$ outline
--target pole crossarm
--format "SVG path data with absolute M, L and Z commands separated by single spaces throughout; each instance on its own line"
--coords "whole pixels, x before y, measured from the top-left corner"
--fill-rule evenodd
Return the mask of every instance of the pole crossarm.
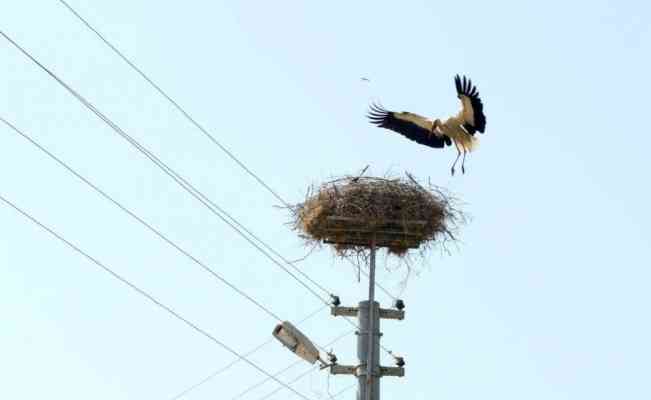
M 331 308 L 331 315 L 336 316 L 340 316 L 357 317 L 359 311 L 358 307 L 333 306 Z
M 357 376 L 357 370 L 358 366 L 342 365 L 335 364 L 330 366 L 330 373 L 333 375 L 353 375 Z
M 357 307 L 333 306 L 331 308 L 331 315 L 336 316 L 358 317 L 359 308 Z M 403 320 L 405 316 L 404 310 L 389 309 L 379 308 L 379 317 L 383 319 Z
M 342 365 L 336 364 L 330 366 L 330 373 L 333 375 L 353 375 L 357 377 L 366 375 L 366 370 L 365 365 L 360 365 L 356 366 L 352 365 Z M 405 375 L 405 371 L 404 367 L 389 367 L 379 366 L 379 377 L 385 376 L 404 377 Z
M 405 375 L 405 371 L 404 367 L 382 367 L 381 365 L 380 370 L 380 376 L 385 376 L 404 377 Z

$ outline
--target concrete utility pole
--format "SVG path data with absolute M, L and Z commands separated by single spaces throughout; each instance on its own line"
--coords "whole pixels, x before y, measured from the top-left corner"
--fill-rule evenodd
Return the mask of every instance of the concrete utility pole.
M 357 307 L 342 307 L 336 304 L 330 309 L 333 316 L 357 316 L 359 329 L 357 333 L 357 354 L 359 361 L 358 366 L 350 366 L 334 364 L 330 368 L 330 374 L 346 374 L 355 375 L 358 380 L 357 400 L 380 400 L 380 376 L 404 376 L 404 369 L 401 365 L 397 367 L 382 367 L 379 362 L 380 348 L 380 318 L 404 320 L 404 311 L 400 309 L 381 309 L 374 298 L 375 290 L 375 279 L 376 241 L 374 236 L 370 244 L 369 280 L 369 297 L 367 301 L 361 301 Z
M 330 368 L 330 373 L 354 375 L 358 381 L 357 400 L 380 400 L 380 381 L 383 376 L 405 376 L 404 359 L 393 354 L 380 344 L 380 331 L 381 319 L 404 319 L 404 304 L 402 300 L 394 298 L 393 308 L 383 309 L 375 299 L 377 249 L 385 249 L 387 258 L 393 257 L 404 262 L 412 249 L 425 250 L 427 244 L 442 244 L 449 239 L 455 240 L 449 229 L 453 230 L 464 221 L 463 213 L 453 208 L 454 200 L 434 186 L 423 186 L 407 172 L 408 179 L 362 177 L 364 170 L 357 176 L 340 178 L 321 184 L 315 192 L 310 187 L 306 201 L 292 208 L 295 226 L 310 243 L 319 242 L 332 245 L 336 254 L 344 258 L 352 258 L 369 264 L 368 299 L 359 302 L 356 307 L 342 307 L 340 297 L 330 293 L 332 300 L 331 314 L 335 316 L 358 317 L 357 354 L 359 361 L 356 365 L 338 365 L 336 355 L 328 353 L 328 364 L 322 363 L 323 368 Z M 380 349 L 386 351 L 395 361 L 395 367 L 380 366 Z

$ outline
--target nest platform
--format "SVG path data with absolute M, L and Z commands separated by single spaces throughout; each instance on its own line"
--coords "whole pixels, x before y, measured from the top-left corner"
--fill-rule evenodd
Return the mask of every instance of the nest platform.
M 396 248 L 402 247 L 407 249 L 412 248 L 418 248 L 423 241 L 427 240 L 427 236 L 423 234 L 422 229 L 427 223 L 424 221 L 393 220 L 379 221 L 373 221 L 370 223 L 366 220 L 358 218 L 331 216 L 326 218 L 326 223 L 323 229 L 323 242 L 329 244 L 334 244 L 340 246 L 360 246 L 369 247 L 373 245 L 377 247 Z
M 438 188 L 430 185 L 425 186 L 416 181 L 410 174 L 403 178 L 351 177 L 340 178 L 310 188 L 304 202 L 293 207 L 294 226 L 308 242 L 319 242 L 333 245 L 336 252 L 344 256 L 348 254 L 367 250 L 373 245 L 379 248 L 387 248 L 389 253 L 396 255 L 404 255 L 411 249 L 417 249 L 430 244 L 441 243 L 454 238 L 453 231 L 462 214 L 453 207 L 451 197 Z

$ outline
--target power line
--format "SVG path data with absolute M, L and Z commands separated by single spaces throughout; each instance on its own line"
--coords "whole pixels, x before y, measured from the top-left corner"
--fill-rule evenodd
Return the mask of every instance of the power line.
M 358 329 L 360 329 L 358 324 L 357 324 L 350 319 L 349 317 L 343 316 L 342 318 L 350 325 Z M 388 355 L 393 357 L 393 352 L 384 346 L 385 345 L 380 344 L 381 349 L 387 353 Z
M 273 318 L 278 321 L 283 321 L 280 317 L 259 302 L 227 280 L 204 263 L 189 253 L 150 224 L 145 221 L 132 211 L 80 174 L 66 163 L 7 120 L 0 116 L 0 120 L 14 131 L 52 159 L 92 189 L 138 222 L 175 249 L 198 265 L 210 274 L 242 296 Z
M 338 392 L 334 394 L 329 396 L 331 400 L 332 399 L 336 398 L 348 391 L 358 384 L 351 384 Z M 314 368 L 309 368 L 311 369 L 307 370 L 299 375 L 291 381 L 287 383 L 289 384 L 294 383 L 307 375 L 312 372 L 313 372 Z M 273 391 L 268 393 L 262 397 L 261 397 L 256 400 L 265 400 L 270 397 L 282 390 L 282 387 L 276 389 Z
M 296 377 L 287 383 L 287 385 L 289 385 L 296 382 L 302 378 L 313 372 L 315 368 L 313 367 L 312 367 L 308 370 L 307 370 Z M 268 398 L 280 391 L 283 388 L 278 388 L 271 392 L 270 392 L 263 396 L 258 399 L 259 400 L 263 400 Z
M 232 398 L 230 399 L 233 400 L 238 399 L 245 395 L 251 391 L 261 386 L 269 380 L 267 379 L 259 382 L 249 387 L 245 390 Z M 273 374 L 276 377 L 287 371 L 297 365 L 302 363 L 304 361 L 299 359 L 287 366 Z M 315 367 L 310 367 L 311 372 Z M 292 381 L 287 384 L 293 383 Z
M 230 399 L 232 400 L 236 400 L 242 397 L 253 390 L 261 386 L 270 380 L 270 378 L 265 378 L 267 379 L 262 380 L 257 383 L 250 386 L 246 389 L 235 396 Z M 288 370 L 299 364 L 304 361 L 300 359 L 296 361 L 285 367 L 273 374 L 273 376 L 277 377 Z M 350 330 L 343 333 L 325 345 L 326 346 L 332 345 L 341 339 L 351 334 L 354 331 Z M 295 382 L 295 380 L 288 383 L 288 384 Z M 314 368 L 310 368 L 310 372 L 311 370 Z
M 287 383 L 288 385 L 294 383 L 313 372 L 315 369 L 314 367 L 310 367 L 310 368 L 297 376 L 293 379 Z M 337 398 L 344 393 L 356 386 L 358 384 L 353 384 L 344 388 L 338 392 L 330 396 L 331 399 Z M 264 400 L 272 396 L 282 390 L 282 386 L 276 389 L 257 399 L 258 400 Z
M 124 61 L 139 74 L 157 91 L 164 97 L 212 142 L 216 145 L 260 184 L 264 187 L 275 197 L 286 206 L 291 205 L 286 201 L 264 181 L 252 171 L 202 126 L 182 107 L 164 91 L 150 78 L 109 41 L 64 0 L 58 0 L 72 13 L 89 29 L 93 32 Z M 324 288 L 301 271 L 295 268 L 295 266 L 269 246 L 243 227 L 242 228 L 250 235 L 287 264 L 303 275 L 307 279 L 327 294 L 330 294 Z M 373 282 L 372 285 L 376 286 L 395 302 L 398 298 L 394 296 L 376 280 L 372 278 Z M 379 346 L 390 355 L 393 356 L 392 352 L 382 345 Z M 353 322 L 346 317 L 347 322 L 354 326 L 358 326 Z M 213 203 L 200 192 L 198 193 L 209 202 Z M 367 276 L 366 271 L 361 271 Z
M 210 141 L 216 145 L 230 158 L 235 162 L 261 185 L 265 188 L 277 199 L 286 206 L 290 205 L 263 180 L 251 170 L 229 150 L 212 135 L 200 124 L 182 107 L 146 74 L 131 61 L 118 49 L 112 44 L 97 30 L 64 0 L 58 0 L 63 5 L 81 21 L 89 29 L 93 32 L 124 61 L 144 79 L 157 91 L 171 103 L 177 110 L 183 114 L 185 118 L 204 134 Z
M 233 229 L 237 233 L 271 261 L 283 270 L 324 304 L 330 304 L 322 297 L 263 249 L 254 241 L 243 233 L 235 224 L 242 226 L 238 221 L 204 195 L 150 151 L 125 132 L 115 123 L 53 72 L 35 58 L 1 30 L 0 34 L 29 59 L 54 79 L 79 101 L 119 135 L 144 155 L 187 192 L 201 203 L 216 216 Z M 167 239 L 155 229 L 107 195 L 105 197 L 142 223 L 164 240 L 171 244 L 186 255 L 190 257 L 207 271 L 235 290 L 277 320 L 282 319 L 233 285 L 185 251 Z M 105 194 L 80 175 L 76 175 L 101 193 Z M 358 328 L 356 324 L 348 318 L 344 317 L 351 326 Z M 391 355 L 391 351 L 382 346 L 382 349 Z M 304 273 L 293 265 L 288 264 L 299 272 Z M 234 223 L 228 220 L 224 215 L 228 216 Z
M 69 241 L 52 229 L 45 225 L 28 213 L 20 208 L 0 194 L 0 201 L 4 202 L 7 206 L 13 209 L 47 232 L 102 269 L 109 274 L 152 302 L 153 303 L 187 325 L 194 330 L 245 362 L 260 372 L 292 391 L 292 392 L 305 400 L 310 400 L 310 399 L 275 377 L 244 356 L 240 354 L 208 332 L 204 330 L 155 298 L 153 296 L 129 281 L 95 258 L 91 256 L 76 245 Z
M 119 208 L 142 224 L 166 242 L 195 262 L 199 263 L 201 262 L 181 248 L 165 236 L 152 226 L 143 220 L 79 173 L 36 141 L 30 136 L 19 129 L 0 115 L 0 120 L 15 132 L 59 164 L 72 174 Z M 175 396 L 173 399 L 178 399 L 192 390 L 229 369 L 242 359 L 238 358 L 212 374 L 206 378 Z M 226 281 L 222 281 L 245 296 L 267 312 L 279 321 L 282 320 L 268 310 Z M 250 356 L 274 340 L 271 338 L 244 354 L 244 358 Z M 327 306 L 323 305 L 297 322 L 299 325 L 313 317 Z M 335 342 L 334 341 L 325 345 L 327 346 Z M 203 267 L 208 268 L 208 267 L 200 263 Z M 339 336 L 335 341 L 341 338 Z
M 313 372 L 314 368 L 315 367 L 311 367 L 311 368 L 303 372 L 287 383 L 287 385 L 294 383 Z M 263 396 L 256 400 L 264 400 L 272 396 L 277 393 L 283 389 L 283 387 L 280 387 L 270 392 Z M 333 398 L 338 396 L 347 390 L 356 385 L 354 384 L 350 386 L 341 391 L 331 397 Z
M 343 394 L 351 389 L 357 385 L 355 383 L 344 388 L 340 391 L 333 395 L 332 394 L 332 398 L 336 398 Z
M 109 126 L 114 131 L 144 155 L 179 185 L 237 233 L 271 261 L 283 270 L 324 304 L 330 304 L 322 297 L 263 249 L 260 245 L 242 232 L 238 227 L 240 227 L 261 243 L 263 242 L 240 224 L 237 220 L 217 205 L 180 175 L 163 162 L 154 154 L 128 134 L 64 81 L 41 63 L 28 52 L 2 31 L 0 31 L 1 35 L 40 68 L 54 79 L 86 107 Z M 305 276 L 308 276 L 291 263 L 287 262 L 289 266 Z M 358 325 L 348 318 L 343 318 L 352 326 L 358 328 Z M 392 352 L 385 347 L 380 347 L 391 356 Z M 327 294 L 328 291 L 322 288 Z
M 54 79 L 67 90 L 79 101 L 123 138 L 149 159 L 166 174 L 172 178 L 175 182 L 201 203 L 248 242 L 255 247 L 258 251 L 283 270 L 295 280 L 325 304 L 330 304 L 311 288 L 292 273 L 287 268 L 268 253 L 257 243 L 242 232 L 244 230 L 252 235 L 249 230 L 245 228 L 233 217 L 209 199 L 179 174 L 172 169 L 155 155 L 123 130 L 65 82 L 36 59 L 7 35 L 0 30 L 0 34 L 33 62 Z M 304 276 L 308 276 L 290 263 L 289 265 Z M 257 240 L 262 243 L 260 239 L 255 236 L 251 236 Z M 241 231 L 238 226 L 243 229 Z M 311 282 L 315 283 L 312 279 Z
M 376 288 L 377 287 L 382 291 L 390 298 L 394 301 L 398 299 L 398 298 L 393 295 L 379 283 L 377 281 L 375 284 Z M 369 274 L 364 269 L 360 268 L 361 272 L 364 276 L 369 277 Z M 347 260 L 355 267 L 359 267 L 354 264 L 350 259 L 345 259 Z
M 189 387 L 171 398 L 170 400 L 176 400 L 184 396 L 195 389 L 211 380 L 222 373 L 226 371 L 242 360 L 238 358 L 216 371 L 212 373 L 205 378 Z M 270 338 L 261 344 L 244 354 L 244 356 L 249 356 L 255 353 L 273 341 L 273 338 Z M 323 310 L 327 306 L 322 306 L 317 309 L 303 318 L 297 322 L 297 326 L 308 320 Z
M 282 321 L 282 319 L 250 296 L 238 288 L 188 252 L 151 225 L 145 221 L 132 211 L 80 174 L 66 163 L 37 142 L 29 135 L 19 129 L 0 115 L 0 120 L 11 129 L 60 165 L 92 189 L 152 232 L 161 239 L 217 278 L 222 282 L 250 301 L 278 321 Z M 182 393 L 184 394 L 206 382 L 218 374 L 223 372 L 239 361 L 239 358 L 223 369 L 218 371 Z M 311 313 L 298 322 L 299 324 L 307 320 L 323 310 L 328 305 L 323 305 L 315 311 Z M 251 351 L 251 354 L 271 341 L 271 339 Z M 323 347 L 317 346 L 324 351 L 327 352 Z
M 211 374 L 205 378 L 189 387 L 171 398 L 169 400 L 176 400 L 185 396 L 185 395 L 211 380 L 222 373 L 234 366 L 240 359 L 236 359 L 230 363 Z M 245 356 L 249 356 L 253 354 L 274 340 L 271 338 L 266 341 L 243 355 Z
M 200 131 L 214 144 L 219 148 L 230 158 L 286 207 L 291 205 L 283 198 L 263 180 L 249 168 L 200 124 L 175 100 L 155 82 L 141 69 L 94 27 L 78 12 L 64 0 L 59 0 L 60 3 L 78 19 L 91 31 L 107 46 L 145 80 L 161 95 L 169 102 L 193 125 Z M 375 283 L 377 287 L 393 300 L 397 298 L 378 283 Z M 292 264 L 274 251 L 265 245 L 271 251 L 276 255 L 283 259 L 285 263 Z M 312 281 L 317 287 L 329 294 L 326 290 L 317 283 Z M 311 281 L 306 275 L 305 277 Z M 364 275 L 367 272 L 363 271 Z

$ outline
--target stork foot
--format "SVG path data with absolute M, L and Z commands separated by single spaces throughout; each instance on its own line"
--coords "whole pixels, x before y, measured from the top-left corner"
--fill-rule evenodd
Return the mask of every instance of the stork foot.
M 462 164 L 461 171 L 462 169 L 462 174 L 465 174 L 465 168 Z
M 455 172 L 455 168 L 453 166 L 451 169 L 451 176 L 454 176 Z

